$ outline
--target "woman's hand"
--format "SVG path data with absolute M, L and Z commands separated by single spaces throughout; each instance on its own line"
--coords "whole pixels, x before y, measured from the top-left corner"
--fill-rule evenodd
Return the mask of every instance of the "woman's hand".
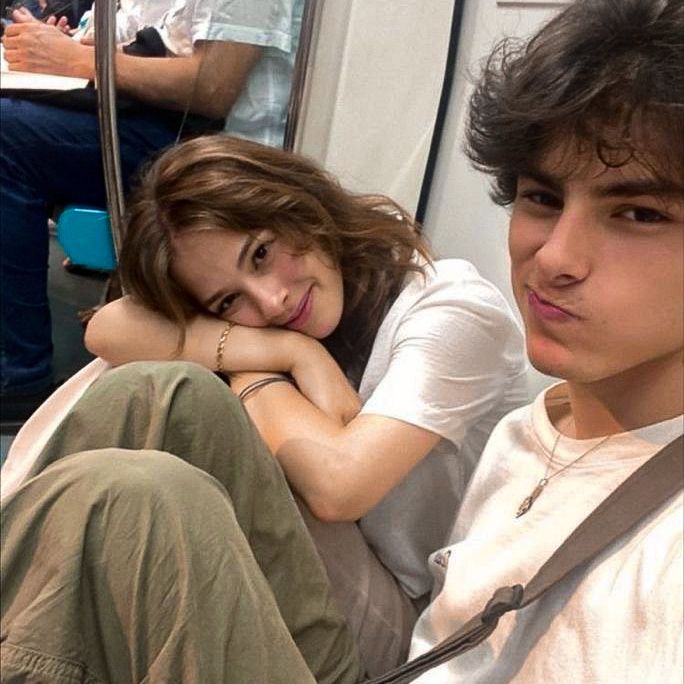
M 296 360 L 288 371 L 229 372 L 231 388 L 237 395 L 250 384 L 264 378 L 286 372 L 291 374 L 299 391 L 315 406 L 330 419 L 342 426 L 350 422 L 358 413 L 361 407 L 360 399 L 328 352 L 318 342 L 298 333 L 288 333 L 293 337 L 287 341 Z
M 360 398 L 332 357 L 320 342 L 299 333 L 292 333 L 297 336 L 293 341 L 296 348 L 293 354 L 293 364 L 290 371 L 299 389 L 305 397 L 331 419 L 344 425 L 348 423 L 359 413 L 361 406 Z
M 359 398 L 331 356 L 319 342 L 300 333 L 283 329 L 234 326 L 225 340 L 222 366 L 228 374 L 249 371 L 290 373 L 302 394 L 331 419 L 340 424 L 347 424 L 360 410 Z M 227 322 L 217 318 L 199 315 L 189 322 L 185 331 L 185 344 L 179 349 L 179 331 L 175 324 L 136 302 L 130 297 L 124 297 L 101 308 L 91 320 L 86 331 L 86 345 L 89 350 L 115 366 L 132 361 L 176 359 L 193 361 L 213 370 L 216 366 L 216 347 Z

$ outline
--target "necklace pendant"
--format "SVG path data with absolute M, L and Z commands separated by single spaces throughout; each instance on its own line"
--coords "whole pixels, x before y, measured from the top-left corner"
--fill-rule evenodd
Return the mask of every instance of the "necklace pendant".
M 531 493 L 522 501 L 516 513 L 516 519 L 528 512 L 536 500 L 540 495 L 548 482 L 548 478 L 542 478 Z

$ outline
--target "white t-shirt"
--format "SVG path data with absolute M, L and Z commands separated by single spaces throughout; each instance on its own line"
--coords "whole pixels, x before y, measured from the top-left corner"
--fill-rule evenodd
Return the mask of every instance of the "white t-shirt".
M 191 56 L 194 43 L 203 40 L 240 42 L 262 47 L 261 58 L 250 72 L 247 82 L 228 115 L 224 130 L 233 135 L 277 146 L 282 145 L 294 63 L 302 20 L 303 0 L 190 0 L 176 0 L 164 19 L 159 30 L 161 37 L 170 53 L 181 56 Z
M 413 598 L 429 593 L 433 582 L 427 567 L 428 556 L 445 543 L 466 485 L 490 433 L 502 415 L 528 401 L 523 334 L 502 294 L 466 261 L 449 258 L 426 268 L 426 279 L 413 273 L 381 324 L 360 385 L 362 413 L 388 416 L 439 434 L 442 440 L 383 500 L 360 520 L 361 530 L 375 552 Z
M 423 675 L 420 684 L 494 684 L 507 681 L 525 684 L 669 684 L 683 681 L 682 634 L 683 579 L 682 540 L 683 501 L 681 492 L 588 564 L 530 606 L 503 616 L 491 637 L 471 651 Z M 414 631 L 410 657 L 424 653 L 480 611 L 498 587 L 526 583 L 588 514 L 651 455 L 682 433 L 682 417 L 615 436 L 553 478 L 525 516 L 515 518 L 516 509 L 544 474 L 558 433 L 549 420 L 544 400 L 558 402 L 565 389 L 561 384 L 540 395 L 532 405 L 513 412 L 496 427 L 471 482 L 454 527 L 451 546 L 432 555 L 430 563 L 435 579 L 434 601 L 420 617 Z M 601 440 L 575 440 L 561 436 L 549 474 L 570 463 Z

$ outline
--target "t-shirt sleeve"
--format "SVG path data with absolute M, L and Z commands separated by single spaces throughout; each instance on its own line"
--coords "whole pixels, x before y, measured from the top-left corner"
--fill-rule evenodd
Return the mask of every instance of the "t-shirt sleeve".
M 292 32 L 294 7 L 302 0 L 264 0 L 257 2 L 253 0 L 195 0 L 191 31 L 193 43 L 198 40 L 232 41 L 266 47 L 273 47 L 288 53 L 292 50 L 294 38 Z
M 477 281 L 464 286 L 458 283 L 444 283 L 425 292 L 406 312 L 392 337 L 389 367 L 362 408 L 362 413 L 387 416 L 430 430 L 459 446 L 468 428 L 502 401 L 509 379 L 524 367 L 521 333 L 502 295 L 486 282 Z

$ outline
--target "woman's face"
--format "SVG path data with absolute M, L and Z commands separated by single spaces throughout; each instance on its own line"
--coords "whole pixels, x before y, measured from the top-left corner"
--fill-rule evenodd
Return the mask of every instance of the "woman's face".
M 252 327 L 285 327 L 321 340 L 331 334 L 339 323 L 343 308 L 343 285 L 341 271 L 318 248 L 299 254 L 287 243 L 268 230 L 247 234 L 225 230 L 207 230 L 179 234 L 173 237 L 174 258 L 172 264 L 172 273 L 177 280 L 208 312 L 241 325 Z

